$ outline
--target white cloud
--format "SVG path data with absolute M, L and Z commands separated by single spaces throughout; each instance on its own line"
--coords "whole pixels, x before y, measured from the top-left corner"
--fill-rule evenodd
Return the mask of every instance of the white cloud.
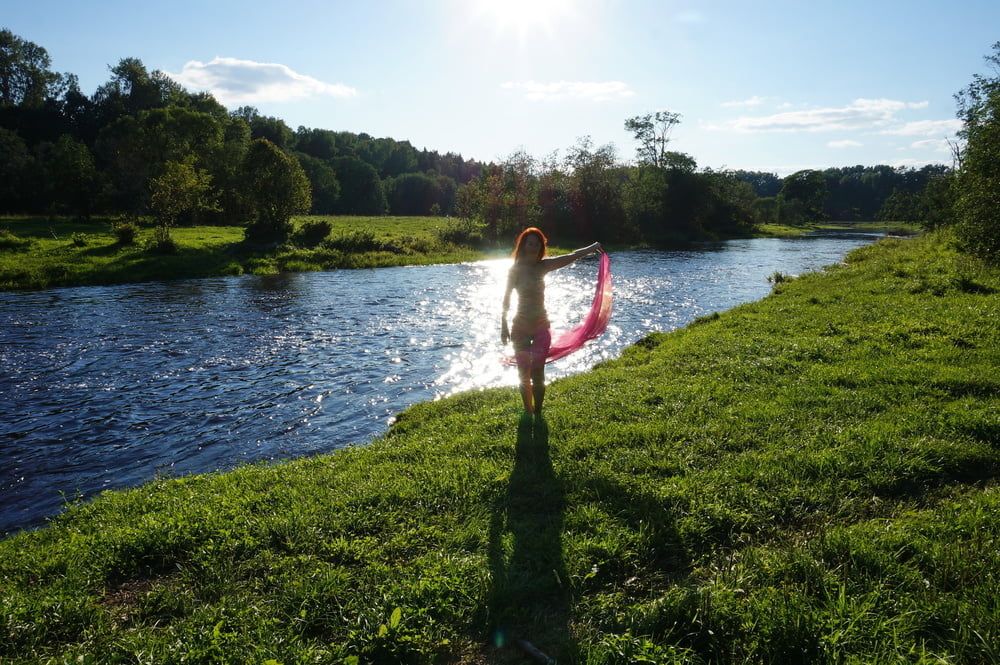
M 910 144 L 910 147 L 916 149 L 928 149 L 940 152 L 951 153 L 951 147 L 947 139 L 922 139 L 914 142 Z
M 856 130 L 871 130 L 886 127 L 896 122 L 896 114 L 907 109 L 924 108 L 928 102 L 908 102 L 886 99 L 870 99 L 860 98 L 845 106 L 820 108 L 782 112 L 765 116 L 742 116 L 717 128 L 745 132 L 810 132 Z
M 502 84 L 502 88 L 510 90 L 519 90 L 523 91 L 525 98 L 532 101 L 556 101 L 569 99 L 601 102 L 632 97 L 635 94 L 626 83 L 618 81 L 607 81 L 599 82 L 575 81 L 539 82 L 531 80 L 527 81 L 511 81 Z
M 744 100 L 729 101 L 721 103 L 721 107 L 731 107 L 752 108 L 760 105 L 765 101 L 765 97 L 754 96 Z
M 318 96 L 330 96 L 343 98 L 354 97 L 359 93 L 356 89 L 342 84 L 330 84 L 296 72 L 285 65 L 276 63 L 265 63 L 226 57 L 217 57 L 207 63 L 193 60 L 186 63 L 180 73 L 165 72 L 174 80 L 187 88 L 211 92 L 223 105 L 231 106 L 264 102 L 282 102 Z
M 930 137 L 946 135 L 952 135 L 962 128 L 962 121 L 955 119 L 950 119 L 946 120 L 927 120 L 908 122 L 899 127 L 887 129 L 880 133 L 891 135 L 912 136 L 925 136 Z
M 847 139 L 843 140 L 839 140 L 829 141 L 826 145 L 831 148 L 839 149 L 856 147 L 860 147 L 864 144 L 854 140 Z

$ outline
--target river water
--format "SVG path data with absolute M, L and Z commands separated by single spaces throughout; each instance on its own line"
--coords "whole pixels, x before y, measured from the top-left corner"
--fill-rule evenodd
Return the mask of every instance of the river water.
M 107 489 L 138 485 L 158 475 L 176 475 L 230 468 L 247 462 L 298 457 L 364 442 L 385 431 L 394 415 L 414 403 L 470 389 L 516 384 L 516 371 L 500 363 L 499 313 L 508 259 L 464 264 L 220 278 L 0 294 L 0 534 L 40 524 L 70 500 Z M 851 234 L 789 239 L 734 240 L 681 251 L 628 251 L 611 255 L 615 310 L 607 332 L 578 353 L 548 366 L 549 379 L 585 370 L 653 331 L 675 329 L 699 316 L 763 297 L 771 289 L 766 277 L 776 272 L 798 274 L 841 261 L 849 250 L 872 241 L 876 236 Z M 548 276 L 546 300 L 554 328 L 569 327 L 584 315 L 592 297 L 597 260 L 587 258 Z

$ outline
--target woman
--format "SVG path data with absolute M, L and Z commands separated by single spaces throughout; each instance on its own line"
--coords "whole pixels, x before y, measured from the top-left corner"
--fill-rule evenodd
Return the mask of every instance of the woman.
M 513 343 L 520 379 L 520 389 L 525 411 L 530 414 L 541 414 L 545 391 L 544 378 L 544 366 L 551 342 L 550 327 L 544 304 L 544 277 L 546 273 L 570 264 L 581 258 L 602 250 L 597 242 L 568 254 L 546 259 L 547 239 L 540 229 L 530 226 L 517 237 L 514 252 L 514 264 L 509 271 L 502 309 L 501 341 L 505 346 L 509 339 Z M 511 293 L 515 288 L 518 292 L 518 307 L 509 330 L 507 320 Z

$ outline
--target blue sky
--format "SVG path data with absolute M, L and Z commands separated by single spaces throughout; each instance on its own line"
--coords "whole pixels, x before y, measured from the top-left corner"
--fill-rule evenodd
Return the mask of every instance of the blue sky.
M 210 89 L 229 107 L 250 104 L 289 123 L 405 139 L 417 146 L 495 161 L 522 147 L 539 159 L 589 134 L 595 144 L 615 143 L 621 159 L 633 159 L 635 146 L 622 124 L 630 116 L 658 110 L 678 111 L 684 118 L 673 134 L 672 148 L 694 155 L 700 166 L 769 170 L 784 174 L 803 168 L 863 164 L 916 165 L 951 161 L 945 141 L 957 128 L 953 95 L 984 69 L 983 57 L 1000 37 L 1000 2 L 975 1 L 951 2 L 671 2 L 608 0 L 401 0 L 341 2 L 93 2 L 2 0 L 1 26 L 48 49 L 55 70 L 76 73 L 87 94 L 109 78 L 108 67 L 124 57 L 139 57 L 149 69 L 166 71 L 190 88 Z

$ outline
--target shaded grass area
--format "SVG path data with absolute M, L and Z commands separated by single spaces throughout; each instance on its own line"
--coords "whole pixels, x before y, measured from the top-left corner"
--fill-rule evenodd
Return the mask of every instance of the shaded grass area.
M 0 540 L 0 658 L 14 662 L 466 662 L 523 662 L 519 639 L 564 662 L 611 663 L 642 662 L 997 662 L 1000 658 L 1000 458 L 1000 273 L 956 253 L 949 237 L 935 234 L 912 240 L 888 240 L 853 252 L 845 265 L 779 283 L 771 296 L 668 334 L 652 334 L 609 363 L 551 385 L 544 422 L 523 418 L 512 388 L 469 393 L 407 409 L 386 436 L 367 446 L 281 464 L 154 482 L 73 507 L 46 528 Z
M 172 228 L 170 234 L 179 249 L 168 254 L 150 249 L 152 226 L 143 226 L 136 243 L 120 246 L 112 230 L 111 220 L 97 219 L 90 221 L 36 218 L 0 218 L 0 289 L 35 289 L 48 287 L 124 283 L 166 279 L 193 278 L 250 273 L 259 274 L 468 261 L 483 258 L 484 253 L 474 248 L 441 241 L 438 232 L 449 223 L 446 218 L 426 217 L 298 217 L 293 220 L 297 227 L 308 221 L 325 220 L 332 226 L 328 244 L 301 248 L 293 243 L 271 248 L 257 248 L 243 244 L 243 227 L 203 226 Z

